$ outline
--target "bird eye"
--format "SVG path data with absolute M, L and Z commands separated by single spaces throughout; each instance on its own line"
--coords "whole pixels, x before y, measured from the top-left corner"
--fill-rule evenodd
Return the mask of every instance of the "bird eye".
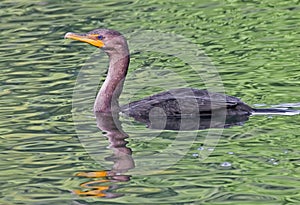
M 102 40 L 103 38 L 102 34 L 101 36 L 100 34 L 98 37 L 99 40 Z

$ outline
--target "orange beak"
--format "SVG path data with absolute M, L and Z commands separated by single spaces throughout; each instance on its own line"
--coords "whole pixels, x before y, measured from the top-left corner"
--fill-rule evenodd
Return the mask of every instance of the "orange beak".
M 90 44 L 99 48 L 102 48 L 104 45 L 103 41 L 98 39 L 98 35 L 96 34 L 78 34 L 69 32 L 65 34 L 64 38 L 72 39 L 75 40 L 84 42 Z

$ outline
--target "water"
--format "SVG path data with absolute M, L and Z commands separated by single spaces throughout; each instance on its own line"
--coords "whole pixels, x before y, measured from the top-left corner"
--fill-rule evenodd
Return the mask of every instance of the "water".
M 299 116 L 253 116 L 241 126 L 234 126 L 224 130 L 220 136 L 215 135 L 219 129 L 180 132 L 152 130 L 121 115 L 123 131 L 117 143 L 129 143 L 120 149 L 111 145 L 97 127 L 92 112 L 93 95 L 88 93 L 74 100 L 84 104 L 83 115 L 77 117 L 72 106 L 74 89 L 77 77 L 84 71 L 98 80 L 105 71 L 105 67 L 99 67 L 99 60 L 105 65 L 106 57 L 99 57 L 94 64 L 90 55 L 96 51 L 94 47 L 64 40 L 65 32 L 83 32 L 102 27 L 117 29 L 128 36 L 129 43 L 134 41 L 134 34 L 141 31 L 150 30 L 160 33 L 169 33 L 183 37 L 206 53 L 217 70 L 227 94 L 237 96 L 247 103 L 261 107 L 299 107 L 300 98 L 299 93 L 299 33 L 299 1 L 187 1 L 180 3 L 173 1 L 91 1 L 75 2 L 53 1 L 4 1 L 0 3 L 1 41 L 0 77 L 1 159 L 1 204 L 173 204 L 300 204 L 299 162 Z M 133 48 L 129 74 L 121 100 L 137 99 L 173 86 L 204 87 L 206 82 L 180 59 L 165 53 L 151 51 L 139 52 Z M 152 44 L 148 41 L 144 41 L 145 49 Z M 89 79 L 77 82 L 89 83 Z M 115 174 L 111 171 L 116 170 L 122 173 Z

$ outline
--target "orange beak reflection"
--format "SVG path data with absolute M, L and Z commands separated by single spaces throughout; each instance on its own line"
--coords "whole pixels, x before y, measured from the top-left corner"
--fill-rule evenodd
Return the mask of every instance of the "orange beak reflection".
M 64 38 L 72 39 L 75 40 L 84 42 L 90 44 L 99 48 L 102 48 L 104 45 L 103 41 L 98 39 L 97 36 L 99 35 L 91 34 L 78 34 L 69 32 L 65 34 Z

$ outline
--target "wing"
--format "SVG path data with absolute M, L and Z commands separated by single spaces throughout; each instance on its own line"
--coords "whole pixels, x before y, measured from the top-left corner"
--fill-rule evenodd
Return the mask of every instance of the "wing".
M 190 88 L 181 88 L 159 93 L 143 99 L 129 103 L 121 108 L 122 112 L 130 116 L 136 116 L 149 117 L 150 115 L 155 116 L 165 116 L 169 117 L 178 116 L 191 116 L 209 114 L 216 110 L 222 110 L 226 109 L 228 111 L 244 111 L 248 113 L 251 112 L 251 108 L 237 98 L 231 96 L 227 96 L 219 93 L 213 93 L 206 90 L 201 90 Z

